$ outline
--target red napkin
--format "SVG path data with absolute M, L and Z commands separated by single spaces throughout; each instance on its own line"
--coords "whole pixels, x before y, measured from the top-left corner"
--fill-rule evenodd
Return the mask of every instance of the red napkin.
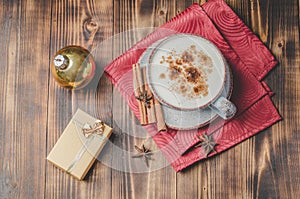
M 238 109 L 238 112 L 232 120 L 224 122 L 221 118 L 216 120 L 210 125 L 196 130 L 182 131 L 170 129 L 166 132 L 157 132 L 155 126 L 149 125 L 146 127 L 153 139 L 169 161 L 175 170 L 179 171 L 199 160 L 207 158 L 203 147 L 194 148 L 193 146 L 200 141 L 197 136 L 205 133 L 212 136 L 218 145 L 215 148 L 215 152 L 209 154 L 210 157 L 227 149 L 270 126 L 281 119 L 279 114 L 270 99 L 272 93 L 266 84 L 260 81 L 277 63 L 272 55 L 259 39 L 255 36 L 229 7 L 223 0 L 211 0 L 202 6 L 198 4 L 194 4 L 146 37 L 111 63 L 105 69 L 116 87 L 117 87 L 134 114 L 139 118 L 139 113 L 137 103 L 133 93 L 132 64 L 136 63 L 141 55 L 153 42 L 170 35 L 177 33 L 190 33 L 204 37 L 212 42 L 220 49 L 230 66 L 234 77 L 232 100 Z

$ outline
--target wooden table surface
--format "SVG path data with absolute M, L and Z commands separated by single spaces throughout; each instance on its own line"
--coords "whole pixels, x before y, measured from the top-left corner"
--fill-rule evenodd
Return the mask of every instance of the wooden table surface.
M 103 0 L 95 1 L 73 0 L 53 1 L 21 0 L 1 0 L 0 13 L 0 50 L 0 198 L 156 198 L 299 198 L 300 194 L 300 146 L 299 142 L 300 134 L 300 77 L 299 36 L 299 0 L 225 0 L 229 5 L 260 38 L 276 57 L 279 62 L 278 66 L 269 74 L 265 80 L 276 94 L 272 99 L 284 120 L 229 150 L 207 160 L 197 163 L 183 172 L 177 173 L 169 165 L 150 172 L 125 172 L 98 161 L 94 165 L 84 181 L 79 181 L 54 167 L 46 161 L 46 157 L 76 110 L 80 108 L 93 113 L 114 128 L 114 143 L 124 150 L 132 151 L 135 144 L 140 145 L 144 139 L 133 136 L 129 132 L 137 132 L 135 120 L 125 103 L 117 97 L 117 92 L 105 74 L 101 78 L 95 89 L 76 91 L 67 90 L 58 86 L 50 73 L 51 58 L 57 50 L 67 45 L 76 44 L 92 50 L 100 43 L 119 33 L 137 28 L 156 27 L 164 23 L 189 6 L 194 2 L 205 3 L 205 1 L 181 0 Z M 107 51 L 102 56 L 106 57 L 106 61 L 115 57 L 139 39 L 142 36 L 131 34 L 131 39 L 126 38 L 118 44 L 112 43 L 106 47 Z M 117 160 L 121 165 L 123 160 Z

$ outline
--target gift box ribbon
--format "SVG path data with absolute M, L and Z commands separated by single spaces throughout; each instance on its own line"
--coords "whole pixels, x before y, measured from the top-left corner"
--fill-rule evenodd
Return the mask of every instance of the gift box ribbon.
M 215 151 L 208 156 L 214 155 L 231 147 L 238 143 L 270 126 L 281 119 L 281 117 L 271 101 L 270 97 L 272 93 L 269 87 L 262 80 L 269 71 L 276 65 L 276 61 L 270 52 L 265 46 L 249 29 L 223 0 L 210 0 L 202 6 L 198 4 L 194 4 L 146 37 L 107 66 L 105 70 L 135 115 L 139 118 L 139 113 L 137 104 L 133 94 L 133 84 L 131 68 L 133 63 L 137 63 L 139 58 L 146 49 L 148 47 L 156 41 L 170 35 L 178 33 L 185 33 L 194 34 L 208 39 L 218 47 L 231 67 L 234 79 L 233 88 L 232 101 L 238 107 L 238 112 L 232 120 L 225 122 L 219 119 L 213 122 L 213 124 L 196 130 L 181 131 L 170 129 L 166 132 L 157 132 L 155 126 L 148 126 L 146 127 L 153 139 L 176 171 L 180 171 L 193 163 L 206 157 L 203 147 L 192 147 L 199 142 L 198 137 L 205 134 L 211 134 L 216 143 Z
M 93 125 L 94 126 L 92 126 L 87 123 L 84 124 L 78 121 L 74 120 L 73 121 L 73 122 L 76 128 L 77 133 L 79 134 L 83 134 L 86 138 L 82 146 L 79 150 L 69 167 L 68 167 L 66 171 L 69 173 L 71 173 L 74 167 L 80 160 L 86 151 L 87 151 L 90 144 L 93 140 L 95 137 L 100 136 L 103 134 L 105 126 L 104 125 L 102 121 L 98 120 L 97 119 Z M 89 127 L 88 129 L 86 126 L 87 124 Z

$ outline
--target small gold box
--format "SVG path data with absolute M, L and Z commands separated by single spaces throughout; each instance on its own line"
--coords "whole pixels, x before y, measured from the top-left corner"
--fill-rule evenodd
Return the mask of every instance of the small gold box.
M 103 148 L 105 144 L 109 138 L 112 132 L 112 128 L 103 123 L 90 115 L 79 109 L 78 109 L 53 148 L 49 154 L 47 158 L 48 161 L 80 180 L 82 180 L 85 176 Z M 93 125 L 97 122 L 101 122 L 101 130 L 97 129 Z M 83 129 L 87 130 L 87 126 L 91 128 L 86 131 Z M 84 133 L 88 132 L 88 134 Z

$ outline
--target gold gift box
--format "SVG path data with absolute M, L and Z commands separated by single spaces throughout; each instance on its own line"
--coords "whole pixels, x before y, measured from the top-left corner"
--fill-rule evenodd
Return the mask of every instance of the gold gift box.
M 53 148 L 49 154 L 47 158 L 48 161 L 80 180 L 82 180 L 85 176 L 103 148 L 105 144 L 110 136 L 112 132 L 112 128 L 103 123 L 104 128 L 100 135 L 96 134 L 97 133 L 86 136 L 83 132 L 82 128 L 88 124 L 92 127 L 92 125 L 98 120 L 80 109 L 78 109 Z

